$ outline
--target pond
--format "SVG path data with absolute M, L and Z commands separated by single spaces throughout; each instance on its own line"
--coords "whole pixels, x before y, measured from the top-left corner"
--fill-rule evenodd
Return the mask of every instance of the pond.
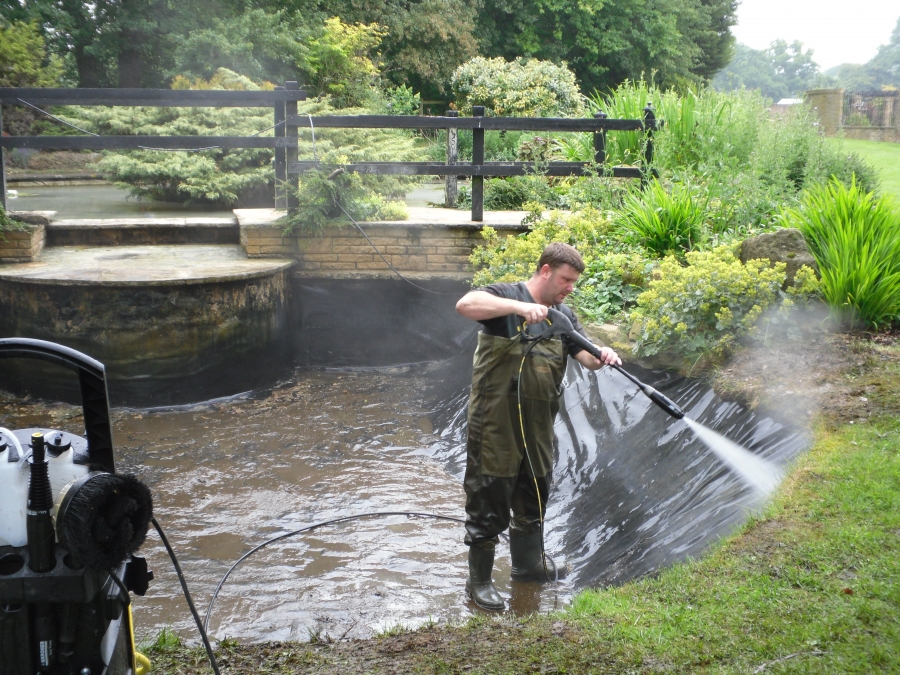
M 139 475 L 155 493 L 155 512 L 178 553 L 201 615 L 224 572 L 243 554 L 269 538 L 332 518 L 383 511 L 424 512 L 463 518 L 464 421 L 472 345 L 456 357 L 441 361 L 386 368 L 299 369 L 273 388 L 228 399 L 169 409 L 116 409 L 113 429 L 119 470 Z M 607 369 L 595 374 L 571 366 L 556 427 L 558 449 L 546 529 L 547 549 L 569 561 L 575 572 L 558 586 L 511 582 L 506 544 L 500 543 L 494 577 L 511 611 L 522 613 L 559 609 L 581 588 L 621 583 L 702 552 L 763 505 L 763 497 L 740 482 L 706 450 L 682 423 L 665 416 L 620 375 Z M 211 635 L 249 641 L 370 636 L 395 626 L 459 620 L 476 610 L 465 599 L 466 557 L 462 524 L 418 517 L 395 516 L 351 521 L 280 541 L 261 550 L 237 569 L 219 594 L 210 623 Z M 776 416 L 722 399 L 701 382 L 633 368 L 637 375 L 678 402 L 689 415 L 782 467 L 806 447 L 805 433 Z M 135 600 L 138 633 L 147 638 L 168 624 L 189 640 L 197 636 L 169 561 L 154 533 L 142 549 L 156 575 L 147 596 Z M 37 425 L 79 429 L 75 408 L 30 405 L 12 398 L 0 406 L 0 418 L 10 429 Z

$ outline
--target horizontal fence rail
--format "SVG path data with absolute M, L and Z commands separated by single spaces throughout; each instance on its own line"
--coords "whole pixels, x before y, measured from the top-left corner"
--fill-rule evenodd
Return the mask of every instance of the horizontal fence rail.
M 610 119 L 603 113 L 597 113 L 591 118 L 533 118 L 485 117 L 483 106 L 474 106 L 472 117 L 459 117 L 457 111 L 448 111 L 445 116 L 353 115 L 310 116 L 298 114 L 298 102 L 306 100 L 306 93 L 294 82 L 286 82 L 283 86 L 267 91 L 125 89 L 78 89 L 0 88 L 0 104 L 32 107 L 70 105 L 95 106 L 196 107 L 271 107 L 273 111 L 273 136 L 142 136 L 94 135 L 68 136 L 0 136 L 0 198 L 6 207 L 5 149 L 20 148 L 66 150 L 141 150 L 196 151 L 219 149 L 258 148 L 273 149 L 276 190 L 275 206 L 291 208 L 298 206 L 283 188 L 290 177 L 312 170 L 341 168 L 345 171 L 364 174 L 444 176 L 447 183 L 448 206 L 455 206 L 457 177 L 470 176 L 472 181 L 472 221 L 483 221 L 484 178 L 540 174 L 550 176 L 601 176 L 644 180 L 657 173 L 651 167 L 653 155 L 653 133 L 660 125 L 650 104 L 644 109 L 644 119 Z M 298 161 L 298 136 L 304 128 L 349 129 L 353 128 L 409 130 L 444 129 L 448 132 L 448 162 L 364 162 L 329 166 L 309 161 Z M 585 132 L 594 134 L 594 162 L 484 162 L 484 135 L 485 131 Z M 646 140 L 641 167 L 611 167 L 606 164 L 606 135 L 609 130 L 645 133 Z M 459 130 L 470 130 L 473 135 L 472 162 L 459 163 L 456 141 Z
M 312 117 L 313 128 L 374 128 L 397 129 L 445 129 L 450 127 L 468 130 L 548 131 L 569 132 L 596 132 L 605 130 L 618 131 L 644 131 L 647 126 L 643 120 L 595 118 L 532 118 L 510 117 L 471 117 L 366 115 L 362 116 L 330 116 Z M 287 126 L 310 128 L 310 118 L 305 115 L 293 115 L 288 118 Z
M 645 173 L 638 167 L 600 167 L 591 163 L 577 162 L 555 162 L 547 163 L 523 162 L 486 162 L 482 164 L 448 164 L 432 162 L 364 162 L 351 164 L 333 165 L 311 161 L 300 161 L 289 164 L 288 173 L 302 173 L 309 170 L 320 169 L 328 171 L 342 167 L 345 171 L 363 174 L 464 176 L 498 177 L 517 176 L 536 174 L 559 177 L 566 176 L 590 176 L 601 175 L 626 178 L 642 178 Z
M 125 150 L 150 149 L 187 150 L 251 148 L 267 148 L 274 149 L 276 146 L 274 137 L 212 136 L 100 136 L 9 136 L 0 138 L 0 148 L 18 148 L 68 150 L 92 149 Z
M 158 107 L 269 107 L 279 102 L 306 100 L 306 92 L 298 89 L 290 90 L 282 88 L 270 91 L 201 90 L 144 89 L 104 89 L 0 88 L 0 104 L 13 105 L 31 104 L 36 105 L 135 106 Z

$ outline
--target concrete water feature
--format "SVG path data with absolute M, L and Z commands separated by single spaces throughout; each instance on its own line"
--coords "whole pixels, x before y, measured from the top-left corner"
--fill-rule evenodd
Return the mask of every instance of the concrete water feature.
M 234 362 L 242 364 L 251 387 L 269 382 L 288 363 L 285 351 L 289 296 L 286 273 L 293 263 L 282 260 L 250 260 L 235 246 L 165 246 L 63 247 L 45 249 L 38 261 L 0 267 L 0 330 L 4 336 L 37 338 L 57 342 L 89 354 L 98 354 L 113 374 L 109 390 L 117 401 L 147 406 L 161 400 L 171 403 L 217 396 L 233 382 Z M 11 361 L 0 365 L 5 387 L 45 396 L 53 394 L 71 400 L 76 396 L 59 368 L 50 364 L 24 365 Z

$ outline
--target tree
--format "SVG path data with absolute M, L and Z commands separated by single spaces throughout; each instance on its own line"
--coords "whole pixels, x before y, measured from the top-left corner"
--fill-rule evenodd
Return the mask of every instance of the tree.
M 377 24 L 364 24 L 348 25 L 336 17 L 326 20 L 324 31 L 310 41 L 302 66 L 308 77 L 308 82 L 315 96 L 330 96 L 339 107 L 364 105 L 373 99 L 375 85 L 380 75 L 378 48 L 385 34 L 384 30 Z
M 843 64 L 828 72 L 839 80 L 841 86 L 848 90 L 862 91 L 889 88 L 900 88 L 900 18 L 899 18 L 888 43 L 880 46 L 875 56 L 865 64 Z
M 656 81 L 664 85 L 703 81 L 727 58 L 732 39 L 729 30 L 735 22 L 735 3 L 731 0 L 588 0 L 566 3 L 555 0 L 499 0 L 485 5 L 479 16 L 478 34 L 481 40 L 483 54 L 511 59 L 517 56 L 532 57 L 557 62 L 566 61 L 576 74 L 583 90 L 602 89 L 607 90 L 626 80 L 656 73 Z
M 110 86 L 151 87 L 164 86 L 167 74 L 171 68 L 176 45 L 193 29 L 202 28 L 210 17 L 236 12 L 245 4 L 240 0 L 183 0 L 177 3 L 170 0 L 95 0 L 91 2 L 76 0 L 19 0 L 0 7 L 0 16 L 34 20 L 40 22 L 52 51 L 66 60 L 72 79 L 81 87 L 106 87 Z
M 385 33 L 381 44 L 382 72 L 395 85 L 408 85 L 423 92 L 426 98 L 439 98 L 447 96 L 450 77 L 457 66 L 478 54 L 478 42 L 475 36 L 477 12 L 482 0 L 269 0 L 270 6 L 289 9 L 305 16 L 338 17 L 347 24 L 379 24 Z
M 786 97 L 797 96 L 812 86 L 819 74 L 819 65 L 812 59 L 813 52 L 809 49 L 804 51 L 802 43 L 798 41 L 789 44 L 783 40 L 776 40 L 765 50 L 755 50 L 745 45 L 738 44 L 732 62 L 713 79 L 713 86 L 720 91 L 730 91 L 743 88 L 760 90 L 762 94 L 776 101 Z
M 221 67 L 243 74 L 253 80 L 268 80 L 278 82 L 297 78 L 298 66 L 307 51 L 303 44 L 311 30 L 294 16 L 289 16 L 283 9 L 270 13 L 258 8 L 224 18 L 214 18 L 207 27 L 192 31 L 176 48 L 171 75 L 181 75 L 208 79 Z
M 58 59 L 48 54 L 39 28 L 36 23 L 27 23 L 19 21 L 7 24 L 0 21 L 0 87 L 51 87 L 57 84 L 63 70 Z M 35 115 L 32 110 L 19 106 L 4 106 L 3 115 L 4 127 L 7 132 L 16 135 L 28 134 Z

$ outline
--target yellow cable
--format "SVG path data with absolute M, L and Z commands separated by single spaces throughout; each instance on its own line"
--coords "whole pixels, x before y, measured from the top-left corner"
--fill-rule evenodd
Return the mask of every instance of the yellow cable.
M 519 415 L 520 429 L 522 436 L 523 444 L 523 448 L 530 467 L 533 481 L 535 487 L 539 510 L 539 521 L 541 545 L 542 564 L 544 568 L 545 575 L 549 581 L 549 572 L 547 569 L 543 537 L 544 526 L 542 501 L 534 467 L 528 450 L 526 436 L 524 426 L 524 415 L 521 403 L 521 384 L 524 365 L 528 355 L 532 349 L 540 339 L 539 337 L 525 352 L 519 368 L 517 382 L 517 406 Z

